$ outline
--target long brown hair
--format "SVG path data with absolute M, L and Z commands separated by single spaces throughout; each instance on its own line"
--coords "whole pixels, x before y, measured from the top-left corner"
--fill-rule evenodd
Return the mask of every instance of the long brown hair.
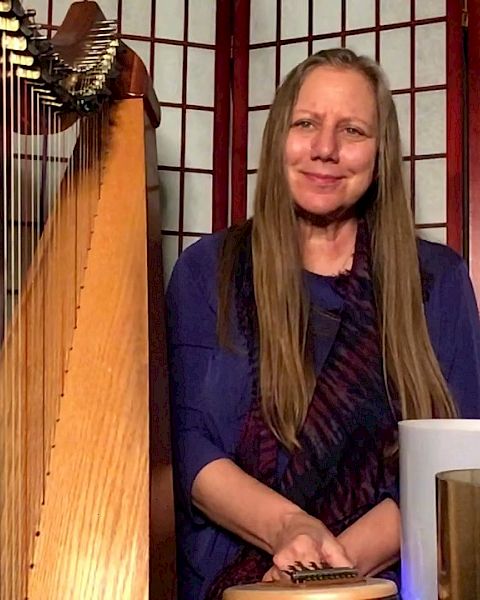
M 292 111 L 305 78 L 313 69 L 323 66 L 354 70 L 364 75 L 370 82 L 376 95 L 379 126 L 376 197 L 366 208 L 366 217 L 372 236 L 373 280 L 381 333 L 385 382 L 393 385 L 400 400 L 403 418 L 455 417 L 456 410 L 431 345 L 423 305 L 420 273 L 414 224 L 403 180 L 399 130 L 395 107 L 382 70 L 374 61 L 345 49 L 330 49 L 311 56 L 292 70 L 277 91 L 264 131 L 257 181 L 252 228 L 252 249 L 254 276 L 254 288 L 259 330 L 259 384 L 264 417 L 277 438 L 290 449 L 298 445 L 297 434 L 305 419 L 315 384 L 312 359 L 307 350 L 307 333 L 309 302 L 302 281 L 302 263 L 294 205 L 285 175 L 284 152 Z M 241 229 L 227 236 L 220 267 L 218 334 L 222 344 L 228 339 L 229 301 L 237 249 L 236 239 L 243 234 Z

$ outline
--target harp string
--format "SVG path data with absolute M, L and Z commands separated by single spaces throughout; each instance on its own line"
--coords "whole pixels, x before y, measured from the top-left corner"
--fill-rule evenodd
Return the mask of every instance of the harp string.
M 60 291 L 60 302 L 61 306 L 60 317 L 58 353 L 59 357 L 59 386 L 56 396 L 56 413 L 57 417 L 59 413 L 61 395 L 64 389 L 65 371 L 65 336 L 66 318 L 65 307 L 68 291 L 66 288 L 64 276 L 69 267 L 67 247 L 65 238 L 65 234 L 61 227 L 60 213 L 57 220 L 57 227 L 60 237 L 59 244 L 64 257 L 61 261 L 62 269 L 62 276 L 61 280 L 62 284 Z M 57 111 L 56 118 L 56 126 L 59 133 L 58 144 L 57 173 L 57 197 L 58 211 L 62 213 L 62 217 L 64 220 L 68 207 L 69 198 L 65 193 L 64 179 L 65 141 L 66 132 L 61 131 L 61 121 L 60 116 Z M 62 206 L 60 208 L 60 202 L 62 202 Z
M 5 344 L 8 318 L 8 279 L 9 275 L 8 268 L 9 241 L 8 236 L 8 204 L 9 190 L 8 175 L 9 165 L 7 161 L 8 150 L 11 145 L 7 106 L 7 98 L 8 94 L 7 85 L 7 62 L 6 35 L 3 31 L 2 36 L 2 110 L 3 184 L 3 266 L 2 298 L 3 306 L 3 353 L 4 357 L 3 364 L 3 395 L 4 429 L 2 437 L 4 447 L 2 452 L 3 466 L 2 472 L 3 486 L 2 495 L 1 528 L 6 540 L 5 547 L 1 555 L 4 568 L 9 568 L 9 548 L 8 544 L 9 532 L 8 514 L 10 509 L 9 502 L 9 482 L 10 478 L 9 467 L 9 440 L 8 436 L 9 428 L 9 395 L 8 391 L 9 359 L 7 345 Z M 9 581 L 2 582 L 2 597 L 8 597 L 9 589 Z
M 60 211 L 64 209 L 60 205 L 60 186 L 62 150 L 61 151 L 63 134 L 60 133 L 60 118 L 56 109 L 52 109 L 54 120 L 54 138 L 55 142 L 54 173 L 54 219 L 55 253 L 57 257 L 55 278 L 56 284 L 55 302 L 59 308 L 58 317 L 54 322 L 56 330 L 55 343 L 56 366 L 55 383 L 55 391 L 53 399 L 54 413 L 56 418 L 59 412 L 59 402 L 61 389 L 63 388 L 63 367 L 62 346 L 61 341 L 63 338 L 63 313 L 64 291 L 61 285 L 61 271 L 65 268 L 64 257 L 59 254 L 64 250 L 60 230 Z M 54 444 L 54 436 L 52 435 L 50 447 L 50 454 Z
M 38 132 L 36 128 L 36 121 L 34 109 L 34 94 L 33 87 L 29 84 L 29 105 L 30 111 L 29 120 L 31 129 L 29 138 L 30 142 L 30 159 L 29 163 L 30 177 L 29 233 L 30 243 L 29 264 L 32 265 L 33 273 L 36 273 L 34 260 L 36 243 L 35 237 L 36 227 L 35 219 L 37 210 L 35 205 L 36 201 L 35 169 Z M 31 285 L 31 315 L 29 321 L 30 325 L 27 330 L 30 334 L 30 342 L 27 337 L 27 348 L 29 343 L 35 347 L 37 343 L 37 331 L 36 327 L 37 319 L 37 289 L 32 280 Z M 27 557 L 33 555 L 33 537 L 30 533 L 34 523 L 34 516 L 32 502 L 26 505 L 24 524 L 25 538 L 25 546 L 28 552 Z M 28 447 L 28 439 L 29 427 L 35 427 L 35 422 L 29 419 L 30 414 L 33 413 L 33 404 L 36 400 L 32 383 L 29 390 L 27 387 L 27 419 L 25 441 L 25 449 Z M 28 452 L 25 450 L 27 461 L 25 472 L 25 482 L 27 498 L 37 497 L 38 491 L 35 487 L 36 480 L 29 475 L 33 470 L 28 460 Z M 24 568 L 25 573 L 24 588 L 28 590 L 28 570 Z M 32 404 L 30 404 L 30 392 L 32 397 Z M 35 365 L 32 365 L 32 373 Z
M 47 468 L 46 454 L 45 450 L 47 415 L 47 401 L 48 383 L 46 373 L 46 367 L 47 363 L 46 358 L 46 336 L 47 332 L 46 323 L 46 311 L 48 276 L 47 268 L 48 258 L 48 249 L 44 248 L 45 257 L 43 257 L 45 267 L 41 269 L 42 277 L 42 309 L 41 313 L 42 331 L 41 369 L 42 377 L 42 426 L 41 430 L 42 448 L 42 467 L 41 474 L 42 496 L 41 506 L 45 504 L 46 483 L 45 479 L 45 475 Z M 48 143 L 47 132 L 48 121 L 47 116 L 47 111 L 44 104 L 40 103 L 40 115 L 41 135 L 39 138 L 39 151 L 37 161 L 40 169 L 39 176 L 39 239 L 46 223 L 46 205 L 47 201 L 46 194 L 47 179 L 46 174 L 45 155 Z
M 2 163 L 2 188 L 3 193 L 2 220 L 3 231 L 2 248 L 3 259 L 2 290 L 2 342 L 4 342 L 7 329 L 7 303 L 8 271 L 7 267 L 8 245 L 7 231 L 8 223 L 7 205 L 8 191 L 7 141 L 8 133 L 7 110 L 7 64 L 6 35 L 3 31 L 2 36 L 2 143 L 3 158 Z M 2 492 L 0 518 L 0 529 L 7 534 L 7 525 L 5 521 L 9 511 L 8 500 L 8 441 L 7 437 L 8 427 L 8 384 L 7 380 L 8 368 L 8 356 L 6 345 L 3 343 L 3 387 L 2 391 L 3 399 L 3 409 L 4 413 L 2 439 L 3 443 L 2 460 L 2 471 L 0 475 L 2 479 Z M 0 597 L 8 597 L 7 581 L 0 580 L 1 590 Z M 0 555 L 4 564 L 6 565 L 8 548 L 6 546 Z
M 9 568 L 13 568 L 14 555 L 15 551 L 13 531 L 13 517 L 14 507 L 13 496 L 14 484 L 15 434 L 14 401 L 16 391 L 14 374 L 15 368 L 15 333 L 14 330 L 6 341 L 11 352 L 10 361 L 10 372 L 8 376 L 10 380 L 10 389 L 9 398 L 7 398 L 11 441 L 10 445 L 9 470 L 9 482 L 8 535 L 7 542 L 9 550 Z M 14 122 L 14 116 L 12 112 L 14 108 L 14 87 L 12 70 L 10 68 L 9 95 L 9 101 L 10 111 L 9 118 L 11 149 L 8 207 L 9 217 L 9 238 L 8 243 L 9 247 L 8 264 L 9 275 L 8 304 L 7 308 L 10 322 L 13 314 L 14 266 L 14 253 L 15 249 L 14 238 L 14 199 L 15 195 L 14 184 L 15 173 L 14 168 L 15 147 Z M 11 589 L 12 593 L 16 590 Z
M 54 428 L 53 423 L 56 416 L 56 402 L 58 371 L 58 323 L 61 317 L 58 310 L 58 234 L 57 221 L 58 217 L 57 204 L 57 162 L 58 158 L 57 153 L 58 146 L 57 131 L 57 124 L 55 110 L 52 106 L 50 109 L 50 132 L 52 141 L 48 164 L 50 168 L 50 209 L 49 218 L 52 224 L 53 252 L 54 259 L 52 273 L 52 291 L 51 298 L 52 312 L 51 329 L 53 352 L 52 386 L 50 398 L 50 408 L 51 414 L 50 421 L 52 425 L 50 428 L 50 434 L 48 442 L 47 451 L 49 458 L 49 463 L 48 473 L 51 473 L 51 454 L 50 449 L 53 443 L 54 437 Z
M 21 113 L 20 78 L 16 77 L 16 115 L 17 119 L 16 128 L 16 173 L 17 185 L 14 211 L 17 212 L 14 216 L 16 251 L 16 260 L 14 264 L 14 274 L 15 284 L 14 295 L 17 312 L 16 318 L 18 325 L 17 329 L 16 350 L 17 367 L 15 371 L 17 396 L 16 401 L 16 424 L 16 439 L 15 468 L 14 475 L 16 495 L 18 500 L 15 504 L 15 521 L 12 528 L 12 536 L 14 532 L 13 528 L 21 523 L 21 507 L 23 502 L 22 487 L 22 450 L 21 446 L 23 435 L 22 427 L 24 404 L 22 378 L 23 359 L 22 352 L 23 347 L 22 340 L 24 315 L 22 310 L 21 295 L 22 287 L 21 283 L 22 271 L 22 175 L 21 167 L 22 163 Z M 15 564 L 22 565 L 22 535 L 17 541 L 15 545 L 16 554 L 15 559 Z

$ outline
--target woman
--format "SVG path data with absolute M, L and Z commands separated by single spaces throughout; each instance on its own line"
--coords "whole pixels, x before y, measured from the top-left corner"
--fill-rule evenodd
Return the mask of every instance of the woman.
M 382 72 L 374 62 L 345 50 L 328 50 L 313 56 L 294 68 L 277 92 L 264 133 L 253 219 L 242 226 L 204 238 L 181 255 L 171 279 L 168 294 L 172 407 L 178 508 L 179 582 L 181 600 L 221 598 L 222 589 L 234 584 L 277 579 L 294 560 L 356 567 L 363 573 L 397 578 L 400 541 L 398 494 L 397 425 L 399 418 L 479 417 L 480 378 L 479 373 L 480 341 L 478 314 L 466 268 L 460 258 L 447 247 L 417 240 L 402 179 L 400 146 L 396 111 Z

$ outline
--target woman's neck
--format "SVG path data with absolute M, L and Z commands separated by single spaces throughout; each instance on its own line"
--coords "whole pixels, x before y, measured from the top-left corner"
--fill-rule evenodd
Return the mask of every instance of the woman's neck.
M 355 216 L 347 219 L 335 221 L 321 226 L 301 218 L 298 219 L 298 226 L 300 242 L 300 249 L 305 269 L 316 274 L 334 276 L 351 269 L 353 261 L 358 220 Z

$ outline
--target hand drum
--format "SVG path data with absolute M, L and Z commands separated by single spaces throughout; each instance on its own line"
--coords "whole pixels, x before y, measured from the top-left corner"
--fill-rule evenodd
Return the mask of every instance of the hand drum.
M 226 590 L 223 596 L 223 600 L 324 600 L 398 600 L 399 598 L 396 585 L 392 582 L 380 579 L 367 579 L 353 583 L 317 583 L 313 582 L 297 584 L 291 583 L 262 583 L 233 587 Z

